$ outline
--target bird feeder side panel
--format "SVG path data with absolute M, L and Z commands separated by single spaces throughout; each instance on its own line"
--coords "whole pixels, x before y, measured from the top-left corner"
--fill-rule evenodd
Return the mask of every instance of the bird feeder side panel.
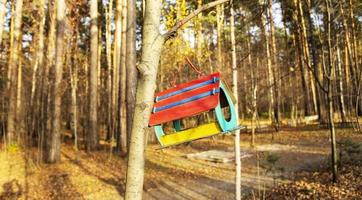
M 215 73 L 196 80 L 178 85 L 173 88 L 160 92 L 155 95 L 155 101 L 154 105 L 150 119 L 149 126 L 152 126 L 188 117 L 200 114 L 200 113 L 208 111 L 215 108 L 219 104 L 220 88 L 220 73 Z

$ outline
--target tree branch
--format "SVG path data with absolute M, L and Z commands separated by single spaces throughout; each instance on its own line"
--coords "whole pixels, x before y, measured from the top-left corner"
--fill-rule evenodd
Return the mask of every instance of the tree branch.
M 208 9 L 216 6 L 223 3 L 230 1 L 231 0 L 216 0 L 216 1 L 206 4 L 199 8 L 194 11 L 187 16 L 183 19 L 180 21 L 176 23 L 176 25 L 163 35 L 166 40 L 167 40 L 174 36 L 178 29 L 186 23 L 196 16 L 201 12 Z

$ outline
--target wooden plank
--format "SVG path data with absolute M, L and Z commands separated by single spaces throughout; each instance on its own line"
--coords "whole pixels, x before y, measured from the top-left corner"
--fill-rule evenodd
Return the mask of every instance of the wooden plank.
M 210 124 L 205 124 L 197 127 L 195 128 L 189 129 L 172 134 L 169 134 L 161 137 L 160 139 L 163 147 L 168 146 L 184 143 L 185 142 L 199 139 L 212 136 L 221 133 L 221 129 L 220 129 L 218 124 L 216 123 L 208 123 Z
M 187 87 L 190 86 L 200 83 L 204 82 L 213 78 L 213 77 L 217 77 L 220 78 L 220 74 L 219 72 L 206 76 L 199 79 L 195 80 L 185 83 L 180 84 L 172 88 L 155 94 L 155 97 L 160 96 L 162 96 L 176 91 Z
M 210 84 L 206 86 L 183 93 L 166 99 L 155 103 L 154 106 L 155 107 L 165 106 L 165 105 L 183 100 L 184 99 L 192 97 L 205 92 L 211 91 L 211 90 L 219 88 L 220 83 L 219 81 L 213 84 Z
M 151 114 L 149 125 L 150 126 L 152 126 L 175 120 L 180 119 L 187 117 L 196 115 L 214 108 L 218 105 L 219 99 L 219 93 L 215 93 L 217 94 L 209 96 L 201 99 L 177 106 L 166 110 L 161 111 Z
M 156 99 L 160 98 L 160 100 L 154 104 L 155 112 L 151 114 L 149 125 L 150 126 L 158 125 L 163 123 L 180 119 L 187 117 L 193 116 L 212 109 L 216 107 L 218 104 L 220 93 L 218 92 L 212 95 L 195 100 L 178 105 L 177 104 L 172 107 L 168 107 L 168 106 L 184 100 L 189 99 L 198 95 L 202 95 L 213 90 L 213 89 L 218 90 L 220 86 L 220 73 L 215 73 L 187 83 L 181 84 L 175 87 L 156 94 Z M 164 95 L 170 95 L 176 92 L 189 87 L 197 85 L 195 84 L 199 84 L 204 85 L 197 88 L 174 95 L 163 99 Z M 201 84 L 209 81 L 215 78 L 219 79 L 215 83 L 211 82 L 206 85 Z

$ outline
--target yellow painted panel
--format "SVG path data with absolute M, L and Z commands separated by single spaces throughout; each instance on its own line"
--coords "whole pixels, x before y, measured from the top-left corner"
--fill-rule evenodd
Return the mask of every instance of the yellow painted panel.
M 162 136 L 160 139 L 163 146 L 167 146 L 179 144 L 189 141 L 190 141 L 206 137 L 209 137 L 218 134 L 222 132 L 217 123 L 215 122 L 216 123 L 211 123 L 199 126 L 195 128 L 189 129 L 175 133 L 167 135 Z

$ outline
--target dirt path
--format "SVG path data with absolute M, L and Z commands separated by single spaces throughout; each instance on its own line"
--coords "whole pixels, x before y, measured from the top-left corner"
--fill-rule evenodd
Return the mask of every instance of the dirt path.
M 0 200 L 7 199 L 101 199 L 109 200 L 122 198 L 125 186 L 126 161 L 120 157 L 116 156 L 109 157 L 109 152 L 101 151 L 90 154 L 81 151 L 77 152 L 69 145 L 62 145 L 61 163 L 52 166 L 35 164 L 33 152 L 27 154 L 20 150 L 13 152 L 0 152 Z M 205 199 L 234 199 L 234 163 L 216 163 L 186 158 L 185 154 L 214 149 L 233 151 L 233 138 L 230 136 L 224 140 L 220 138 L 216 140 L 208 139 L 198 141 L 191 144 L 160 150 L 157 145 L 152 145 L 147 148 L 146 155 L 146 168 L 144 190 L 144 199 L 159 199 L 164 200 L 175 199 L 180 200 Z M 295 172 L 301 170 L 312 170 L 325 163 L 329 151 L 328 134 L 323 132 L 307 133 L 303 132 L 296 136 L 295 133 L 283 132 L 276 136 L 276 141 L 272 144 L 268 135 L 261 135 L 257 137 L 258 144 L 256 149 L 251 149 L 248 144 L 249 136 L 243 134 L 241 147 L 242 151 L 252 156 L 242 159 L 242 189 L 244 195 L 261 193 L 277 182 L 287 182 L 292 180 Z M 279 159 L 274 166 L 278 169 L 284 169 L 273 173 L 268 173 L 262 168 L 257 165 L 263 165 L 264 159 L 267 154 L 277 155 Z M 362 141 L 362 135 L 348 135 L 353 138 Z M 257 155 L 261 159 L 257 162 Z

